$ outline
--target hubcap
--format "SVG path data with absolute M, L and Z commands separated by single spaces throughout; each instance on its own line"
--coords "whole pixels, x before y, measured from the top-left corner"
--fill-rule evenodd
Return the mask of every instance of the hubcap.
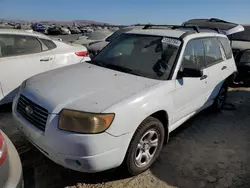
M 143 167 L 149 164 L 154 156 L 157 150 L 159 141 L 159 136 L 158 132 L 152 129 L 150 129 L 143 135 L 140 141 L 137 146 L 135 156 L 135 162 L 138 167 Z
M 217 99 L 217 103 L 219 108 L 221 108 L 222 107 L 226 97 L 226 92 L 225 88 L 222 88 L 220 91 L 220 92 Z

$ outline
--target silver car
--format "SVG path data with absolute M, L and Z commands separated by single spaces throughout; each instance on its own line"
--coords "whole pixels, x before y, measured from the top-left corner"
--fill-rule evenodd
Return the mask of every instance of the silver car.
M 0 130 L 0 187 L 3 188 L 22 188 L 23 186 L 22 171 L 22 167 L 20 159 L 17 151 L 15 147 L 6 135 Z

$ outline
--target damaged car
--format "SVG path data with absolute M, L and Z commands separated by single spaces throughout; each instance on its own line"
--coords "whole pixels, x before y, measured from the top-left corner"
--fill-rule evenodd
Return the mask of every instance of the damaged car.
M 123 164 L 131 175 L 136 175 L 148 169 L 155 161 L 159 155 L 164 144 L 168 141 L 170 133 L 186 121 L 202 110 L 210 107 L 215 111 L 221 110 L 225 102 L 227 95 L 228 82 L 237 69 L 235 63 L 227 36 L 215 29 L 202 29 L 198 27 L 177 26 L 173 27 L 154 26 L 152 25 L 143 29 L 135 29 L 124 33 L 112 41 L 89 62 L 70 66 L 47 72 L 30 78 L 23 82 L 13 104 L 13 114 L 20 129 L 31 143 L 46 156 L 56 163 L 70 169 L 82 172 L 94 173 L 114 168 Z M 230 31 L 237 33 L 238 29 Z

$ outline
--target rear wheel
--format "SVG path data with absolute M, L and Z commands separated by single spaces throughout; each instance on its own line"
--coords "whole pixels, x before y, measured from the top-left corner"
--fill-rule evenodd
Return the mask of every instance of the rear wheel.
M 163 125 L 158 119 L 151 117 L 149 117 L 143 121 L 138 128 L 135 133 L 133 137 L 127 152 L 125 160 L 125 164 L 128 171 L 131 175 L 136 175 L 141 173 L 149 168 L 159 155 L 163 145 L 165 133 Z
M 228 90 L 228 86 L 226 81 L 222 86 L 217 96 L 214 101 L 213 106 L 212 104 L 212 109 L 215 111 L 220 111 L 223 107 L 225 103 L 227 96 Z

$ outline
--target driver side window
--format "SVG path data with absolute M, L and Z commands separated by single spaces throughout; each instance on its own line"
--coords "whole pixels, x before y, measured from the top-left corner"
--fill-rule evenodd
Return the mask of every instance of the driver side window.
M 202 41 L 202 39 L 197 39 L 189 41 L 184 52 L 183 58 L 182 61 L 181 70 L 180 70 L 183 74 L 183 76 L 188 77 L 198 77 L 200 76 L 200 72 L 205 66 L 205 56 L 204 47 Z

